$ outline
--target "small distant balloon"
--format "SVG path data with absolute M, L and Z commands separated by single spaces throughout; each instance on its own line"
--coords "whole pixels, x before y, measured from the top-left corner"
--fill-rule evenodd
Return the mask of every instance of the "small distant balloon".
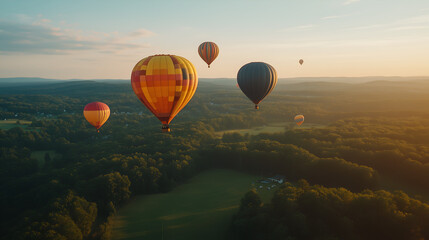
M 300 65 L 302 65 L 304 62 L 304 60 L 302 59 L 299 60 Z
M 237 82 L 239 86 L 242 91 L 255 105 L 255 109 L 259 109 L 258 104 L 273 90 L 276 85 L 278 79 L 276 71 L 272 66 L 266 63 L 262 62 L 252 62 L 247 64 L 240 68 L 237 75 Z
M 198 48 L 198 52 L 201 58 L 208 64 L 208 68 L 210 68 L 210 64 L 216 59 L 219 53 L 219 49 L 217 45 L 215 43 L 211 42 L 203 42 Z
M 99 102 L 93 102 L 88 104 L 87 104 L 84 109 L 84 116 L 89 123 L 94 126 L 97 130 L 97 132 L 99 132 L 99 128 L 107 121 L 110 115 L 110 108 L 105 103 Z
M 295 123 L 299 126 L 304 122 L 304 116 L 302 115 L 296 115 L 294 118 Z

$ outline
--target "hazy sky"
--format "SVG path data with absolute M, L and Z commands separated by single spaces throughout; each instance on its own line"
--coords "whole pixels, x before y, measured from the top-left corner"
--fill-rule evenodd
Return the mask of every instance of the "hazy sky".
M 196 1 L 142 0 L 65 1 L 57 0 L 0 0 L 0 77 L 90 78 L 113 78 L 128 79 L 134 66 L 141 58 L 155 54 L 175 54 L 189 59 L 196 67 L 200 77 L 235 77 L 240 66 L 253 61 L 263 61 L 275 66 L 280 78 L 314 76 L 429 76 L 429 0 L 230 0 Z M 197 53 L 198 44 L 205 41 L 217 42 L 220 53 L 209 70 Z M 303 66 L 298 65 L 299 58 L 306 60 Z

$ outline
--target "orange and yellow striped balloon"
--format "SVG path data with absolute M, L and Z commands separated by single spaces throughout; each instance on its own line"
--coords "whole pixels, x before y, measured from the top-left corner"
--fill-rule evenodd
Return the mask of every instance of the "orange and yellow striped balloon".
M 219 53 L 219 49 L 217 45 L 215 43 L 211 42 L 205 42 L 199 45 L 198 52 L 201 58 L 208 64 L 208 68 L 210 68 L 210 64 L 215 60 Z
M 88 122 L 92 125 L 98 130 L 108 119 L 110 115 L 110 108 L 105 104 L 101 102 L 94 102 L 87 104 L 84 109 L 84 116 Z
M 294 120 L 299 127 L 304 121 L 304 116 L 302 115 L 296 115 L 294 118 Z
M 196 70 L 192 63 L 183 57 L 172 55 L 155 55 L 144 58 L 137 63 L 132 71 L 131 78 L 131 84 L 134 91 L 139 99 L 163 124 L 162 130 L 165 132 L 170 131 L 169 124 L 176 115 L 184 108 L 194 95 L 198 85 L 198 79 Z

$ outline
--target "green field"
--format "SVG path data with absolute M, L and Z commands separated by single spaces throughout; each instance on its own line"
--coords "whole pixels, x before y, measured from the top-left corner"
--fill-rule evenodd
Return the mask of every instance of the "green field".
M 6 120 L 0 120 L 0 129 L 7 130 L 16 127 L 21 127 L 25 129 L 26 128 L 32 123 L 31 121 L 16 119 L 8 119 Z M 16 123 L 19 121 L 20 124 Z
M 260 177 L 230 170 L 222 170 L 218 169 L 204 172 L 191 179 L 188 183 L 184 184 L 165 194 L 158 194 L 142 196 L 135 198 L 127 205 L 120 209 L 113 223 L 113 240 L 161 239 L 163 230 L 164 239 L 187 240 L 191 239 L 218 240 L 224 239 L 224 234 L 230 223 L 232 216 L 238 209 L 241 199 L 246 192 L 252 188 L 252 183 L 255 183 Z M 263 184 L 256 184 L 259 192 L 264 201 L 268 201 L 275 190 L 267 190 L 267 186 L 271 186 L 273 183 L 263 185 L 262 191 L 259 186 Z
M 58 154 L 53 150 L 48 150 L 44 151 L 33 151 L 31 154 L 31 158 L 37 159 L 39 167 L 42 167 L 44 165 L 45 161 L 45 154 L 47 153 L 49 154 L 51 159 L 55 159 L 53 158 L 58 157 L 62 155 Z
M 235 132 L 239 133 L 243 135 L 247 134 L 252 135 L 257 135 L 261 133 L 272 133 L 285 132 L 285 130 L 287 130 L 295 128 L 299 129 L 318 128 L 322 127 L 325 125 L 309 123 L 305 123 L 301 126 L 297 126 L 294 122 L 279 122 L 277 123 L 271 123 L 263 126 L 246 129 L 236 129 L 216 132 L 217 137 L 222 137 L 224 133 L 231 133 Z

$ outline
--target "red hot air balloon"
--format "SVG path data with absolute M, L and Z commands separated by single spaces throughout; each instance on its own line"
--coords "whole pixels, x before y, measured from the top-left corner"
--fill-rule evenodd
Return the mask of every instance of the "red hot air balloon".
M 193 96 L 197 88 L 198 83 L 198 79 L 196 70 L 192 63 L 183 57 L 172 55 L 155 55 L 144 58 L 137 63 L 132 71 L 131 78 L 131 85 L 136 95 L 139 99 L 163 124 L 162 129 L 163 132 L 170 132 L 169 124 L 173 119 L 187 104 Z
M 296 115 L 294 118 L 295 123 L 299 126 L 304 122 L 304 116 L 302 115 Z
M 105 104 L 101 102 L 93 102 L 88 104 L 87 104 L 84 109 L 84 116 L 89 123 L 94 126 L 97 130 L 97 132 L 99 132 L 99 128 L 107 121 L 110 115 L 110 108 Z
M 211 42 L 203 42 L 198 48 L 198 52 L 201 58 L 208 64 L 208 68 L 210 68 L 210 64 L 215 60 L 219 53 L 219 49 L 217 45 L 215 43 Z

